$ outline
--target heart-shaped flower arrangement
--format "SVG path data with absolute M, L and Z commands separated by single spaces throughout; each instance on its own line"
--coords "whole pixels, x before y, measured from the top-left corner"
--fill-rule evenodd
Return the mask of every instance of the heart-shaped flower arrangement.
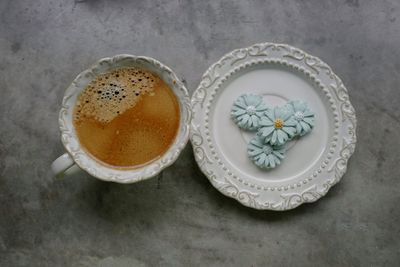
M 308 107 L 306 102 L 297 100 L 287 102 L 284 106 L 269 107 L 264 103 L 261 96 L 249 94 L 238 97 L 234 103 L 231 112 L 231 116 L 233 120 L 240 128 L 250 131 L 257 131 L 256 136 L 249 142 L 247 150 L 249 158 L 253 161 L 254 164 L 261 168 L 267 169 L 274 168 L 280 164 L 285 155 L 286 147 L 286 143 L 296 137 L 301 137 L 308 133 L 313 129 L 315 122 L 315 115 Z

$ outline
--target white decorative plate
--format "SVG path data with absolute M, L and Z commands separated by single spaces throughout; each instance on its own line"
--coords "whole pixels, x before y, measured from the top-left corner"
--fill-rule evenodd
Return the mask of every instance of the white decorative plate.
M 330 187 L 338 182 L 346 171 L 347 162 L 354 150 L 356 142 L 356 117 L 346 89 L 341 81 L 332 71 L 330 67 L 319 59 L 291 46 L 283 44 L 264 43 L 245 48 L 235 50 L 221 58 L 206 71 L 199 86 L 192 96 L 193 117 L 190 136 L 196 160 L 201 169 L 215 187 L 224 194 L 237 200 L 244 205 L 257 209 L 286 210 L 294 208 L 305 202 L 314 202 L 326 194 Z M 304 100 L 316 114 L 315 127 L 311 133 L 289 144 L 285 159 L 279 167 L 271 170 L 262 170 L 255 166 L 247 156 L 247 143 L 255 133 L 249 133 L 239 129 L 230 118 L 230 110 L 235 99 L 243 93 L 250 93 L 263 95 L 265 103 L 272 105 L 280 105 L 289 100 Z

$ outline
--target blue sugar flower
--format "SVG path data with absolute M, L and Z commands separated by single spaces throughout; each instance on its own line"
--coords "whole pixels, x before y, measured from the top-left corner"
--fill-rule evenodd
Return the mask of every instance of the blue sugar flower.
M 233 105 L 231 112 L 231 117 L 239 127 L 248 130 L 258 130 L 259 126 L 262 115 L 263 116 L 264 112 L 268 110 L 268 108 L 263 102 L 261 96 L 255 95 L 242 95 L 236 99 Z
M 274 109 L 266 111 L 260 122 L 260 127 L 257 134 L 259 136 L 263 139 L 264 143 L 268 143 L 268 142 L 272 145 L 283 145 L 296 134 L 296 122 L 293 117 L 293 113 L 291 109 L 286 107 L 275 107 Z
M 295 128 L 296 126 L 296 135 L 303 136 L 309 132 L 311 131 L 315 124 L 315 116 L 313 112 L 309 109 L 307 103 L 303 101 L 291 101 L 287 103 L 286 107 L 292 110 L 293 114 L 293 117 L 296 123 Z
M 248 145 L 248 156 L 258 167 L 267 169 L 274 168 L 280 164 L 282 159 L 284 158 L 285 148 L 284 146 L 274 146 L 269 144 L 264 143 L 260 137 L 256 136 L 256 137 L 252 139 Z

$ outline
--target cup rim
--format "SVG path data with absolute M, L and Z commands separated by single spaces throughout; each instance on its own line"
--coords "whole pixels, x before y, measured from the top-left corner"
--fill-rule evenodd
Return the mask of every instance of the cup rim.
M 153 58 L 145 56 L 139 56 L 128 54 L 120 54 L 112 57 L 108 57 L 100 59 L 90 67 L 78 74 L 65 91 L 62 102 L 62 106 L 59 115 L 59 125 L 61 133 L 61 139 L 65 148 L 76 164 L 91 175 L 101 180 L 122 183 L 133 183 L 153 177 L 160 173 L 161 171 L 175 162 L 187 143 L 189 138 L 189 126 L 191 119 L 192 113 L 190 100 L 188 92 L 185 86 L 182 82 L 170 68 L 159 61 Z M 151 71 L 156 74 L 168 84 L 176 96 L 178 100 L 180 108 L 180 122 L 178 132 L 173 143 L 165 153 L 160 157 L 141 167 L 133 169 L 122 169 L 112 168 L 104 164 L 97 160 L 82 148 L 73 125 L 73 111 L 77 98 L 82 91 L 86 88 L 87 84 L 99 75 L 108 71 L 124 67 L 135 67 L 144 68 Z

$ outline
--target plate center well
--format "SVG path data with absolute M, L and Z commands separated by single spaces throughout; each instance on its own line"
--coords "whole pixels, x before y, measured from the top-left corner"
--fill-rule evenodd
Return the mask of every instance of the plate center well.
M 333 122 L 329 112 L 329 107 L 326 97 L 321 90 L 310 81 L 306 76 L 291 68 L 275 64 L 263 63 L 243 69 L 230 77 L 221 86 L 211 105 L 211 123 L 213 139 L 219 154 L 226 166 L 238 175 L 248 179 L 269 182 L 281 182 L 297 178 L 320 163 L 321 157 L 328 145 L 333 127 Z M 262 95 L 266 104 L 270 106 L 282 105 L 289 100 L 305 100 L 316 115 L 316 125 L 312 132 L 298 140 L 289 142 L 286 157 L 276 169 L 264 170 L 259 168 L 251 162 L 247 155 L 247 144 L 256 133 L 241 130 L 230 118 L 230 111 L 233 103 L 241 94 L 255 94 Z

